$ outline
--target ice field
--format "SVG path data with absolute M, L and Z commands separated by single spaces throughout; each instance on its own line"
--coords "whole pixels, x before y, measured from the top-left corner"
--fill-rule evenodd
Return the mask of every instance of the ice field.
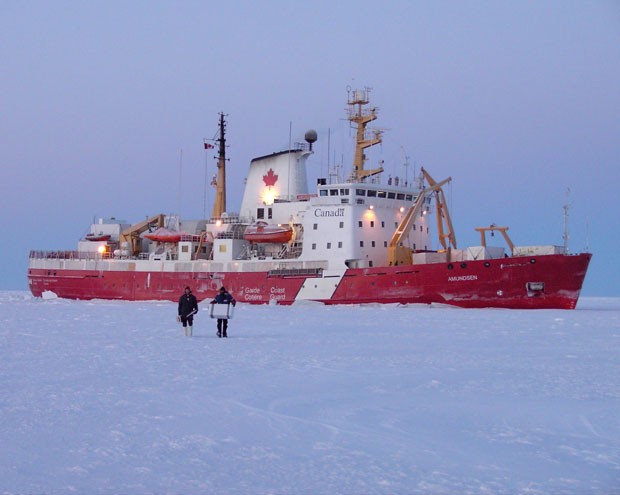
M 439 306 L 392 305 L 328 306 L 305 304 L 288 307 L 237 305 L 227 339 L 217 339 L 206 305 L 201 303 L 192 338 L 184 337 L 177 321 L 175 303 L 47 300 L 32 298 L 27 292 L 0 292 L 0 494 L 9 494 L 433 494 L 620 494 L 620 298 L 583 298 L 575 311 L 466 310 Z

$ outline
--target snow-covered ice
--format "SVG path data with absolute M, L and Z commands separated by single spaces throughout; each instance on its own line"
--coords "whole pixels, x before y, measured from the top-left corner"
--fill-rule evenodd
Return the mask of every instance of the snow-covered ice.
M 620 493 L 620 298 L 584 298 L 575 311 L 464 310 L 446 307 L 378 305 L 350 306 L 295 305 L 291 307 L 238 305 L 226 339 L 216 339 L 214 322 L 202 304 L 192 338 L 184 337 L 176 320 L 176 304 L 156 302 L 71 301 L 53 298 L 35 299 L 25 292 L 0 292 L 0 493 L 7 494 L 161 494 L 595 494 Z

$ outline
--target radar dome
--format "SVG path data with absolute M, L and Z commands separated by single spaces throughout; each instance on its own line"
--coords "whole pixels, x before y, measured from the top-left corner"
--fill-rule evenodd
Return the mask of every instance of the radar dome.
M 312 129 L 305 132 L 305 140 L 309 143 L 311 144 L 317 141 L 318 137 L 317 132 Z

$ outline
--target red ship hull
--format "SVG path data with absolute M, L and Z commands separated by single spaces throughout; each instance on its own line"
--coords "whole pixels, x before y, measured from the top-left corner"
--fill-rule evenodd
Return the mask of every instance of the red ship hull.
M 198 300 L 210 299 L 223 284 L 238 301 L 255 304 L 266 304 L 274 301 L 280 304 L 290 304 L 303 299 L 315 300 L 328 304 L 388 303 L 436 303 L 468 308 L 480 308 L 491 307 L 517 309 L 575 309 L 592 254 L 585 253 L 576 255 L 545 255 L 473 261 L 370 268 L 347 269 L 342 275 L 334 276 L 329 297 L 307 297 L 307 289 L 318 284 L 325 286 L 332 283 L 328 276 L 323 277 L 320 273 L 308 274 L 261 272 L 182 272 L 115 270 L 75 270 L 30 268 L 28 276 L 31 293 L 40 298 L 46 290 L 53 292 L 59 297 L 73 299 L 165 300 L 176 301 L 186 285 L 191 285 Z

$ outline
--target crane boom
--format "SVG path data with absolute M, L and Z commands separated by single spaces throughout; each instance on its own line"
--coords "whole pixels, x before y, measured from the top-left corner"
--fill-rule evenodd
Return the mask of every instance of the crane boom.
M 391 239 L 388 250 L 388 265 L 404 265 L 412 263 L 412 253 L 411 249 L 402 245 L 402 240 L 408 236 L 414 222 L 421 210 L 425 200 L 434 191 L 437 195 L 437 217 L 440 243 L 447 250 L 446 237 L 450 240 L 451 245 L 456 248 L 456 239 L 452 229 L 452 225 L 442 188 L 442 186 L 451 181 L 451 176 L 438 183 L 422 168 L 421 170 L 430 186 L 421 191 L 413 204 L 407 212 L 395 231 Z M 444 217 L 448 225 L 448 233 L 444 234 L 443 219 Z

